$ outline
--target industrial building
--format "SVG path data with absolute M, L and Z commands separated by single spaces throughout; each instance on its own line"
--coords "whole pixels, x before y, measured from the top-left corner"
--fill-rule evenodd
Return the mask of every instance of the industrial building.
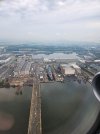
M 43 81 L 44 77 L 42 72 L 40 75 L 40 81 Z
M 22 68 L 20 73 L 21 75 L 25 75 L 25 69 L 28 63 L 26 62 L 25 62 Z
M 31 62 L 28 62 L 25 69 L 25 75 L 29 75 L 30 70 L 31 66 Z
M 78 65 L 74 64 L 70 65 L 74 68 L 77 73 L 81 73 L 81 69 Z
M 92 68 L 93 71 L 95 71 L 95 73 L 100 72 L 100 65 L 92 64 L 91 63 L 90 68 Z
M 24 60 L 21 60 L 21 62 L 19 62 L 17 67 L 15 68 L 14 72 L 14 76 L 25 75 L 29 75 L 31 66 L 31 62 L 28 62 Z
M 14 56 L 6 55 L 0 55 L 0 64 L 8 63 L 13 57 Z
M 25 59 L 19 58 L 21 59 L 18 59 L 16 68 L 14 70 L 14 76 L 18 76 L 21 75 L 21 70 L 23 66 L 25 63 Z
M 52 61 L 51 59 L 46 58 L 42 59 L 45 60 L 43 61 L 48 63 Z
M 61 70 L 64 75 L 74 75 L 75 73 L 75 69 L 69 64 L 61 64 L 60 67 L 61 65 Z

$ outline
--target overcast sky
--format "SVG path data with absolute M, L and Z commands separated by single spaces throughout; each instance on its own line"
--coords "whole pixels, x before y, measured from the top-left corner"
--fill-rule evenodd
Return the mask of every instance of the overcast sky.
M 55 40 L 56 41 L 87 41 L 100 42 L 100 0 L 0 0 L 0 39 L 22 41 L 51 41 Z

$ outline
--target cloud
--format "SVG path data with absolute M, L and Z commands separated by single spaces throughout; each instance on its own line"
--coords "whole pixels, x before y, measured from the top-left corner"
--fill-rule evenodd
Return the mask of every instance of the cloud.
M 78 11 L 85 12 L 88 10 L 93 10 L 93 12 L 95 12 L 97 11 L 100 12 L 100 1 L 98 0 L 92 1 L 94 0 L 83 0 L 85 1 L 81 0 L 2 0 L 0 6 L 0 11 L 6 11 L 4 12 L 10 14 L 11 12 L 16 13 L 20 11 L 27 12 L 27 11 L 31 13 L 43 11 L 43 12 L 48 10 L 49 11 L 51 12 L 51 8 L 52 10 L 53 11 L 62 11 L 60 10 L 70 12 Z M 96 11 L 95 10 L 96 8 Z
M 90 18 L 97 19 L 96 17 L 98 14 L 98 19 L 100 16 L 100 1 L 98 0 L 93 1 L 93 0 L 57 0 L 2 0 L 0 3 L 0 17 L 19 17 L 23 19 L 24 18 L 31 20 L 33 19 L 34 20 L 35 18 L 35 21 L 38 20 L 37 22 L 38 24 L 39 19 L 43 18 L 41 23 L 45 21 L 45 23 L 49 23 L 48 22 L 52 23 L 52 21 L 61 23 L 62 22 L 81 20 L 85 20 Z
M 100 0 L 3 0 L 1 1 L 0 2 L 0 36 L 3 37 L 7 36 L 7 37 L 11 38 L 11 35 L 14 39 L 15 35 L 18 38 L 23 38 L 24 40 L 24 36 L 30 36 L 38 39 L 38 37 L 49 38 L 61 38 L 65 37 L 66 40 L 73 39 L 80 39 L 84 36 L 87 40 L 88 37 L 93 37 L 94 35 L 94 30 L 95 32 L 95 37 L 96 41 L 99 37 L 100 33 L 99 34 L 100 28 Z M 96 29 L 98 34 L 96 37 Z M 18 31 L 20 31 L 20 35 L 18 35 Z M 75 33 L 77 34 L 75 36 L 74 32 Z M 10 31 L 10 36 L 9 34 Z M 30 34 L 27 33 L 32 33 Z M 70 35 L 67 34 L 69 33 Z
M 2 0 L 0 3 L 0 17 L 12 17 L 16 16 L 24 18 L 23 17 L 30 19 L 28 18 L 35 18 L 39 17 L 42 18 L 39 16 L 46 17 L 52 19 L 53 17 L 53 20 L 57 19 L 61 21 L 66 21 L 84 19 L 88 18 L 89 19 L 90 17 L 94 19 L 96 19 L 96 17 L 94 16 L 100 15 L 100 1 L 98 0 L 93 1 L 93 0 L 59 0 Z

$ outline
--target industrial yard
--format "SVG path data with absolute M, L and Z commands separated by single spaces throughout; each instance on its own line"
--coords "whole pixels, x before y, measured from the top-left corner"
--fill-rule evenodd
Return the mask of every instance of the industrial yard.
M 93 77 L 96 73 L 100 71 L 100 60 L 98 54 L 99 53 L 99 49 L 98 45 L 95 47 L 91 47 L 93 46 L 87 48 L 86 46 L 82 47 L 82 48 L 78 46 L 72 47 L 66 46 L 53 47 L 55 46 L 44 46 L 46 47 L 35 45 L 36 46 L 28 45 L 29 46 L 19 45 L 21 46 L 17 46 L 13 47 L 14 46 L 5 47 L 1 48 L 0 55 L 0 80 L 1 82 L 0 87 L 7 87 L 14 86 L 12 87 L 21 86 L 33 86 L 33 82 L 34 76 L 38 76 L 38 81 L 42 83 L 55 82 L 64 82 L 64 78 L 67 76 L 72 76 L 76 77 L 76 80 L 81 81 L 77 79 L 82 79 L 85 81 L 87 81 L 91 82 Z
M 37 75 L 39 82 L 43 82 L 44 83 L 49 82 L 53 82 L 57 81 L 60 82 L 64 82 L 64 78 L 67 74 L 69 76 L 73 75 L 76 76 L 77 74 L 81 74 L 81 68 L 75 63 L 71 63 L 59 64 L 61 63 L 54 61 L 56 62 L 44 62 L 43 59 L 41 63 L 40 61 L 42 60 L 40 59 L 37 61 L 36 61 L 29 56 L 30 57 L 24 56 L 23 56 L 15 58 L 12 62 L 13 64 L 5 66 L 0 70 L 3 71 L 3 72 L 1 76 L 2 79 L 8 79 L 10 86 L 22 86 L 27 85 L 32 86 L 33 84 L 33 79 L 34 75 Z
M 2 82 L 3 80 L 3 83 L 8 83 L 4 85 L 6 85 L 15 87 L 27 85 L 28 86 L 32 86 L 33 84 L 33 77 L 36 76 L 38 77 L 38 81 L 42 83 L 55 82 L 55 81 L 60 82 L 64 82 L 64 77 L 68 76 L 72 76 L 76 77 L 77 80 L 81 78 L 85 81 L 87 81 L 91 82 L 92 79 L 95 73 L 98 72 L 99 68 L 100 61 L 98 60 L 91 61 L 90 59 L 88 60 L 82 60 L 75 58 L 63 59 L 57 59 L 37 58 L 37 60 L 35 56 L 25 54 L 20 56 L 14 55 L 2 55 L 3 59 L 0 63 L 1 63 L 0 70 L 1 73 L 0 77 Z M 1 87 L 3 86 L 1 82 Z M 5 58 L 5 63 L 4 61 Z

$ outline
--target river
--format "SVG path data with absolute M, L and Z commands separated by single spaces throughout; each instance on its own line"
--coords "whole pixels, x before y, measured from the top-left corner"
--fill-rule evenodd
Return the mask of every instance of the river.
M 91 127 L 96 119 L 97 116 L 99 111 L 99 104 L 94 95 L 92 89 L 91 85 L 89 83 L 87 84 L 82 83 L 80 84 L 73 80 L 69 78 L 66 78 L 65 83 L 53 82 L 55 83 L 47 83 L 41 84 L 41 96 L 42 116 L 42 128 L 43 134 L 86 134 L 86 133 Z M 27 134 L 28 128 L 28 124 L 30 107 L 32 88 L 33 87 L 25 87 L 22 89 L 23 93 L 22 95 L 17 95 L 15 94 L 16 90 L 15 88 L 8 88 L 10 89 L 2 88 L 0 90 L 0 134 Z
M 31 99 L 32 88 L 28 87 L 25 87 L 21 90 L 23 90 L 23 94 L 21 95 L 17 95 L 15 94 L 16 90 L 15 88 L 10 88 L 8 89 L 4 88 L 0 88 L 0 134 L 27 134 L 28 128 L 29 112 L 30 107 Z
M 99 104 L 94 95 L 92 89 L 91 85 L 89 83 L 85 84 L 84 83 L 78 84 L 80 83 L 76 82 L 69 78 L 66 78 L 65 83 L 51 83 L 41 84 L 42 108 L 42 126 L 43 134 L 86 134 L 92 126 L 95 121 L 99 111 Z

